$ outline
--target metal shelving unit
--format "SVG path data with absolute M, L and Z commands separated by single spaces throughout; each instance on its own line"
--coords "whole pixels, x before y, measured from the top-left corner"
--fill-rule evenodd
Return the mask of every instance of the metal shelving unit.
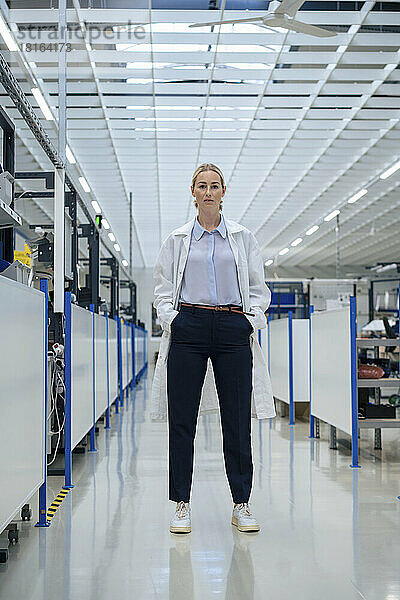
M 400 387 L 400 378 L 386 378 L 384 379 L 358 379 L 358 388 L 381 388 Z
M 375 438 L 374 449 L 382 449 L 381 429 L 392 428 L 400 428 L 400 419 L 394 418 L 369 418 L 363 419 L 358 416 L 358 430 L 363 429 L 375 429 Z M 375 404 L 379 406 L 381 398 L 381 390 L 387 388 L 400 388 L 400 378 L 389 377 L 380 379 L 357 379 L 357 389 L 375 388 Z M 400 339 L 356 338 L 356 349 L 363 348 L 373 348 L 376 356 L 380 347 L 399 347 Z

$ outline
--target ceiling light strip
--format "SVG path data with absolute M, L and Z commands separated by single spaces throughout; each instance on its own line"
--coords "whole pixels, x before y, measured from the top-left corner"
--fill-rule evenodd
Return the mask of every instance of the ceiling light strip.
M 158 148 L 157 116 L 156 111 L 155 75 L 154 56 L 154 50 L 152 26 L 152 0 L 148 0 L 149 20 L 150 49 L 152 76 L 152 99 L 155 122 L 154 132 L 155 152 L 156 172 L 157 194 L 158 222 L 158 234 L 159 248 L 162 244 L 162 226 L 161 222 L 162 216 L 161 206 L 160 187 Z
M 100 88 L 100 83 L 96 73 L 96 67 L 95 60 L 93 60 L 93 51 L 90 45 L 85 43 L 85 47 L 93 77 L 96 87 L 96 91 L 99 99 L 110 140 L 118 170 L 121 180 L 125 195 L 126 202 L 129 210 L 129 195 L 124 178 L 112 133 L 110 123 L 106 116 L 106 107 L 104 101 L 103 95 Z M 80 30 L 85 39 L 86 31 L 86 26 L 81 14 L 81 9 L 79 0 L 72 0 L 75 11 L 79 24 Z M 146 267 L 146 263 L 142 246 L 138 233 L 135 220 L 133 218 L 133 224 L 136 238 L 138 245 L 141 258 L 144 267 Z
M 217 57 L 219 40 L 221 35 L 221 26 L 217 24 L 218 30 L 215 46 L 214 44 L 214 52 L 211 69 L 209 72 L 209 78 L 207 90 L 207 94 L 204 102 L 203 111 L 203 116 L 202 120 L 196 159 L 194 169 L 195 170 L 199 165 L 201 150 L 205 128 L 205 122 L 204 117 L 206 117 L 211 90 L 213 79 L 214 72 L 216 65 L 216 61 Z M 192 198 L 190 195 L 188 202 L 186 216 L 186 220 L 189 218 L 192 205 Z M 224 16 L 226 0 L 222 0 L 222 5 L 220 8 L 220 21 L 222 21 Z M 211 49 L 213 47 L 211 44 Z

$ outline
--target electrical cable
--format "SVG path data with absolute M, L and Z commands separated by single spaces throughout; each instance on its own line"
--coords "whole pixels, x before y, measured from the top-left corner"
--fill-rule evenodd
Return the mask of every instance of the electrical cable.
M 64 362 L 61 358 L 57 358 L 53 355 L 51 364 L 52 366 L 52 370 L 50 390 L 51 400 L 51 410 L 47 420 L 50 420 L 54 412 L 55 414 L 57 428 L 56 432 L 50 429 L 49 434 L 51 436 L 56 435 L 58 436 L 53 456 L 50 462 L 47 463 L 47 466 L 51 466 L 55 462 L 60 444 L 62 433 L 65 427 L 65 392 L 66 390 L 62 375 L 62 371 L 64 366 Z M 62 423 L 60 423 L 59 412 L 60 408 L 56 406 L 58 397 L 63 401 L 63 411 L 64 415 Z M 57 392 L 58 391 L 60 384 L 63 390 L 63 394 Z

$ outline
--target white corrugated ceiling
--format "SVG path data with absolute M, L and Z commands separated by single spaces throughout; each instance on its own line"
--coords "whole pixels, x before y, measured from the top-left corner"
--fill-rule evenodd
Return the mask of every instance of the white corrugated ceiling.
M 281 31 L 271 31 L 256 25 L 233 25 L 191 30 L 188 24 L 210 20 L 208 11 L 130 10 L 80 10 L 80 17 L 92 33 L 87 46 L 73 35 L 68 55 L 68 141 L 125 255 L 129 257 L 129 192 L 133 192 L 134 224 L 134 266 L 153 266 L 161 242 L 170 231 L 195 215 L 189 188 L 192 172 L 201 161 L 216 162 L 224 171 L 228 184 L 223 213 L 254 231 L 262 248 L 264 259 L 272 259 L 287 246 L 291 250 L 279 259 L 280 266 L 305 268 L 335 264 L 335 219 L 325 223 L 324 218 L 336 208 L 340 209 L 341 262 L 350 266 L 397 260 L 400 212 L 400 171 L 383 181 L 377 176 L 400 158 L 399 42 L 400 38 L 400 12 L 373 11 L 374 2 L 365 2 L 360 11 L 330 12 L 302 11 L 297 15 L 302 21 L 335 29 L 339 35 L 325 39 Z M 23 45 L 24 55 L 52 106 L 57 106 L 57 52 Z M 57 24 L 56 10 L 10 10 L 10 25 L 19 31 L 31 24 L 31 41 L 24 32 L 23 42 L 54 43 L 54 33 L 37 28 Z M 35 142 L 11 102 L 4 94 L 1 101 L 16 122 L 19 135 L 27 147 L 19 151 L 20 169 L 32 159 Z M 125 27 L 129 24 L 132 30 L 136 24 L 145 24 L 139 40 Z M 346 201 L 364 187 L 369 191 L 353 205 Z M 226 10 L 223 18 L 242 18 L 250 13 Z M 29 94 L 22 69 L 15 63 L 12 68 Z M 69 23 L 78 22 L 75 10 L 68 10 Z M 314 224 L 320 227 L 312 236 L 304 235 Z M 45 122 L 50 135 L 56 138 L 51 122 Z M 295 248 L 290 245 L 298 236 L 304 240 Z

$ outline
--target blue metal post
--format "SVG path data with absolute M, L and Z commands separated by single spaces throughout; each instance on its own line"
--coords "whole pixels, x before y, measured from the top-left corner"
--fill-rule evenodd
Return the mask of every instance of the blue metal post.
M 289 409 L 290 425 L 295 425 L 294 412 L 294 392 L 293 369 L 293 312 L 289 310 L 288 315 L 289 337 Z
M 309 401 L 310 423 L 310 433 L 309 437 L 314 439 L 315 435 L 315 420 L 312 414 L 312 393 L 311 389 L 312 379 L 312 370 L 311 347 L 311 329 L 312 321 L 311 316 L 314 311 L 314 306 L 310 304 L 309 311 Z
M 260 347 L 262 347 L 261 334 L 261 329 L 259 329 L 258 332 L 258 342 Z
M 116 315 L 114 318 L 117 324 L 117 353 L 118 373 L 118 389 L 119 391 L 119 374 L 120 354 L 119 349 L 120 345 L 119 330 L 119 319 Z M 117 415 L 119 412 L 119 393 L 118 391 L 115 403 L 116 408 L 115 411 Z
M 45 279 L 40 279 L 40 290 L 45 294 L 44 315 L 44 452 L 43 461 L 44 481 L 39 490 L 39 519 L 35 526 L 38 527 L 48 527 L 51 525 L 47 520 L 47 404 L 48 400 L 47 393 L 48 377 L 47 373 L 48 361 L 48 281 Z
M 122 323 L 120 317 L 118 320 L 118 361 L 119 383 L 119 401 L 121 408 L 124 404 L 123 393 L 123 384 L 122 361 Z
M 110 429 L 110 392 L 109 369 L 109 320 L 107 312 L 105 315 L 106 323 L 106 375 L 107 379 L 106 383 L 107 387 L 107 401 L 106 420 L 106 424 L 105 429 Z
M 95 345 L 95 309 L 94 304 L 90 304 L 90 310 L 92 314 L 92 389 L 92 399 L 93 421 L 93 425 L 90 431 L 90 447 L 89 452 L 96 452 L 95 428 L 96 420 L 96 370 L 95 366 L 96 362 Z
M 71 489 L 75 486 L 72 483 L 72 431 L 71 398 L 72 394 L 71 383 L 72 353 L 72 313 L 71 292 L 66 292 L 65 295 L 65 482 L 64 489 Z
M 357 344 L 356 339 L 357 333 L 356 310 L 356 299 L 353 295 L 350 299 L 350 326 L 351 360 L 351 395 L 352 417 L 352 463 L 350 466 L 353 468 L 360 468 L 358 461 L 358 401 L 357 378 Z
M 131 332 L 132 340 L 132 383 L 131 385 L 133 389 L 136 385 L 136 375 L 135 371 L 136 367 L 136 360 L 135 353 L 136 355 L 135 348 L 135 331 L 136 327 L 135 323 L 132 323 L 132 328 Z
M 119 412 L 119 319 L 118 317 L 114 317 L 115 321 L 117 325 L 117 354 L 118 374 L 118 378 L 117 376 L 118 384 L 118 389 L 117 396 L 115 400 L 115 413 L 118 414 Z

